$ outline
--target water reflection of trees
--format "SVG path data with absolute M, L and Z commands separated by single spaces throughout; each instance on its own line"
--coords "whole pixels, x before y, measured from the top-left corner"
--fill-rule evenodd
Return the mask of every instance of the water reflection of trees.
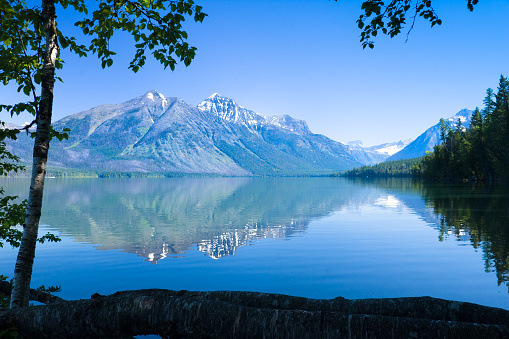
M 460 241 L 468 241 L 474 248 L 482 251 L 486 272 L 495 272 L 499 284 L 506 284 L 509 288 L 509 186 L 505 184 L 466 183 L 462 184 L 429 183 L 410 179 L 388 178 L 368 179 L 355 179 L 351 181 L 358 185 L 376 186 L 397 193 L 398 198 L 403 201 L 405 205 L 421 215 L 422 219 L 435 227 L 439 231 L 438 238 L 440 242 L 453 236 Z M 425 201 L 415 202 L 416 193 Z
M 483 251 L 486 272 L 495 271 L 499 285 L 504 283 L 509 287 L 509 191 L 507 185 L 486 185 L 482 184 L 472 185 L 457 185 L 445 186 L 420 184 L 420 192 L 428 204 L 433 207 L 434 213 L 441 217 L 439 238 L 443 239 L 448 236 L 453 236 L 459 239 L 467 235 L 472 246 Z

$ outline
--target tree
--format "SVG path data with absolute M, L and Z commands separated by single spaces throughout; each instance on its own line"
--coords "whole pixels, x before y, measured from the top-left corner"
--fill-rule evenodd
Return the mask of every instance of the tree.
M 103 68 L 112 66 L 115 52 L 110 50 L 108 42 L 118 30 L 127 32 L 135 39 L 136 52 L 128 68 L 136 73 L 146 60 L 145 51 L 151 49 L 153 57 L 166 68 L 174 69 L 178 60 L 189 66 L 195 55 L 196 48 L 186 43 L 187 33 L 181 29 L 186 16 L 191 16 L 197 22 L 202 22 L 206 14 L 202 12 L 202 7 L 194 4 L 193 0 L 183 0 L 167 1 L 159 0 L 149 1 L 111 0 L 101 1 L 89 16 L 75 24 L 85 36 L 90 36 L 91 40 L 88 46 L 78 44 L 76 38 L 67 36 L 57 28 L 56 4 L 66 11 L 72 10 L 82 15 L 88 15 L 89 9 L 83 0 L 42 0 L 41 7 L 30 8 L 23 0 L 1 0 L 0 5 L 0 70 L 0 80 L 6 85 L 15 81 L 18 85 L 18 91 L 32 97 L 30 101 L 11 105 L 0 105 L 0 110 L 5 109 L 12 115 L 27 111 L 35 115 L 35 120 L 26 129 L 35 124 L 32 175 L 23 233 L 15 269 L 11 301 L 11 308 L 28 306 L 28 299 L 39 221 L 41 213 L 44 183 L 49 146 L 52 137 L 66 138 L 68 131 L 58 132 L 53 130 L 51 126 L 54 81 L 62 80 L 55 76 L 55 70 L 63 67 L 63 62 L 60 58 L 60 49 L 66 49 L 80 56 L 85 56 L 90 52 L 97 55 Z M 36 86 L 40 86 L 40 95 L 36 94 Z
M 501 75 L 499 82 L 498 90 L 495 96 L 495 100 L 494 107 L 491 114 L 491 120 L 488 128 L 488 142 L 490 146 L 490 158 L 497 176 L 503 178 L 509 178 L 509 152 L 508 148 L 509 142 L 509 79 Z
M 407 32 L 407 39 L 415 24 L 417 18 L 420 17 L 430 22 L 431 26 L 441 25 L 442 21 L 434 9 L 432 0 L 392 0 L 387 4 L 382 0 L 368 0 L 363 2 L 361 7 L 364 12 L 357 21 L 358 27 L 362 30 L 360 42 L 362 43 L 363 48 L 374 48 L 374 42 L 372 39 L 376 37 L 380 31 L 384 34 L 393 37 L 401 33 L 403 28 L 409 21 L 410 27 Z M 473 11 L 474 7 L 478 2 L 478 0 L 467 0 L 467 6 L 470 11 Z
M 484 109 L 482 111 L 484 118 L 487 122 L 490 121 L 492 115 L 496 105 L 493 99 L 495 95 L 492 88 L 488 88 L 486 92 L 486 96 L 483 100 L 483 104 L 485 105 Z
M 472 114 L 471 123 L 468 135 L 468 139 L 470 143 L 472 148 L 469 156 L 468 161 L 471 164 L 474 176 L 479 179 L 484 179 L 484 174 L 486 171 L 487 166 L 486 161 L 487 157 L 485 144 L 484 129 L 484 120 L 480 110 L 477 106 Z

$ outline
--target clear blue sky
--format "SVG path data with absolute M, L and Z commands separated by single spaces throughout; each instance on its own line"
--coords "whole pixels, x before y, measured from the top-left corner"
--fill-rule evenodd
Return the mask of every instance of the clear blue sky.
M 118 53 L 112 68 L 103 71 L 96 57 L 78 58 L 64 54 L 65 68 L 58 73 L 65 81 L 55 86 L 54 120 L 106 103 L 120 103 L 155 89 L 167 96 L 176 96 L 195 106 L 214 92 L 233 99 L 243 106 L 262 114 L 287 114 L 307 121 L 311 130 L 342 142 L 360 139 L 368 146 L 417 136 L 442 117 L 452 116 L 461 109 L 481 106 L 487 87 L 496 88 L 500 74 L 509 75 L 509 2 L 502 0 L 481 1 L 472 13 L 467 10 L 465 0 L 436 1 L 435 7 L 444 24 L 431 28 L 425 20 L 419 19 L 405 44 L 406 33 L 393 39 L 382 37 L 377 38 L 374 50 L 363 50 L 359 40 L 360 31 L 356 24 L 362 1 L 292 0 L 275 1 L 219 0 L 197 1 L 208 15 L 202 24 L 191 22 L 186 24 L 190 43 L 198 48 L 197 55 L 191 66 L 178 65 L 176 71 L 165 70 L 152 60 L 137 75 L 126 69 L 133 52 L 131 40 L 121 35 L 113 38 L 109 46 Z M 11 103 L 18 99 L 14 87 L 3 87 L 0 92 L 0 103 Z M 69 30 L 72 17 L 62 11 L 58 13 L 59 29 Z M 24 116 L 14 122 L 21 123 L 30 119 Z

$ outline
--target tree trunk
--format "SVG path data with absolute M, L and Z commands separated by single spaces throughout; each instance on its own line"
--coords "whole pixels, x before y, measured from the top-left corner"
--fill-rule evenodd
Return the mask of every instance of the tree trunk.
M 349 300 L 342 298 L 327 300 L 316 300 L 282 295 L 248 292 L 198 292 L 158 290 L 121 291 L 109 296 L 100 296 L 87 300 L 59 302 L 53 304 L 0 311 L 0 331 L 16 326 L 20 338 L 82 338 L 121 337 L 137 335 L 156 334 L 166 338 L 386 338 L 442 337 L 453 338 L 509 338 L 509 311 L 500 309 L 427 297 L 413 298 Z
M 55 67 L 55 62 L 58 51 L 57 36 L 55 17 L 56 19 L 54 0 L 42 0 L 42 18 L 46 36 L 46 44 L 41 82 L 41 99 L 36 118 L 37 130 L 34 144 L 32 173 L 25 224 L 23 226 L 23 235 L 15 267 L 13 287 L 11 297 L 11 308 L 24 307 L 28 306 L 30 285 L 38 231 L 39 221 L 41 213 L 44 183 L 50 138 L 50 131 L 52 111 Z

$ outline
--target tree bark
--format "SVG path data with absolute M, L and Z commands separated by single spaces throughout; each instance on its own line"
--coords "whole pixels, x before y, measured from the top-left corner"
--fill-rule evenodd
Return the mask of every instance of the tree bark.
M 136 335 L 156 334 L 166 338 L 386 338 L 442 337 L 453 338 L 509 338 L 509 311 L 501 309 L 426 297 L 413 298 L 349 300 L 342 298 L 327 300 L 316 300 L 282 295 L 247 292 L 199 292 L 156 290 L 121 291 L 109 296 L 98 296 L 92 299 L 60 302 L 48 305 L 0 311 L 0 330 L 16 326 L 20 338 L 83 338 L 122 337 Z
M 44 26 L 46 43 L 41 81 L 41 99 L 36 118 L 37 129 L 34 143 L 32 173 L 27 210 L 21 243 L 15 267 L 13 286 L 11 297 L 11 308 L 24 307 L 28 306 L 30 285 L 40 217 L 41 213 L 44 183 L 50 138 L 50 130 L 52 113 L 55 67 L 56 56 L 58 52 L 57 35 L 55 19 L 56 18 L 54 0 L 42 0 L 42 21 Z

